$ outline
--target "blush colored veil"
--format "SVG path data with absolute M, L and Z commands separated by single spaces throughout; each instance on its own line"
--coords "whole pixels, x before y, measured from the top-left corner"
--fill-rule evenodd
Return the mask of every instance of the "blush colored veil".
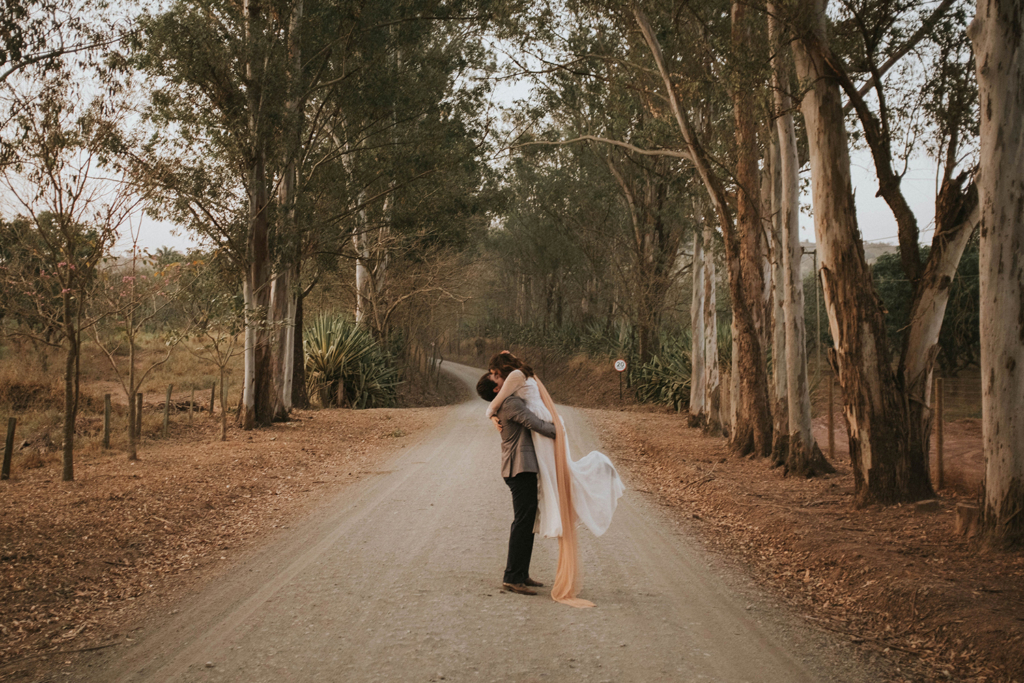
M 562 534 L 559 538 L 559 553 L 555 579 L 551 594 L 554 600 L 567 605 L 579 608 L 594 607 L 595 603 L 576 597 L 580 587 L 576 517 L 572 497 L 572 488 L 567 454 L 565 429 L 557 412 L 552 398 L 539 378 L 534 377 L 545 405 L 550 413 L 556 429 L 555 450 L 555 459 L 559 507 L 562 529 Z

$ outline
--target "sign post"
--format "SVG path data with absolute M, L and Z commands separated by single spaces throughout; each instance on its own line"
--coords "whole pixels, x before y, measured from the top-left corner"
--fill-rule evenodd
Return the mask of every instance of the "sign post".
M 614 364 L 614 368 L 619 374 L 619 384 L 620 404 L 623 400 L 622 387 L 622 374 L 626 369 L 627 365 L 625 360 L 621 359 L 617 359 Z

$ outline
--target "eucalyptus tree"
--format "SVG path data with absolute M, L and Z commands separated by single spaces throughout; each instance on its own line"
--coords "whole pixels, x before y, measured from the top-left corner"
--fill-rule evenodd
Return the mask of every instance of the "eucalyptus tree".
M 668 8 L 652 7 L 657 28 L 648 13 L 640 4 L 618 12 L 623 30 L 635 27 L 647 48 L 660 82 L 661 95 L 697 174 L 706 191 L 724 239 L 733 314 L 734 372 L 738 396 L 733 399 L 737 417 L 729 436 L 736 453 L 768 456 L 772 446 L 772 426 L 769 409 L 766 352 L 762 338 L 765 328 L 763 303 L 764 291 L 761 203 L 758 164 L 761 155 L 756 138 L 757 127 L 755 93 L 763 87 L 766 76 L 767 51 L 748 7 L 740 3 L 712 3 L 691 6 L 685 16 L 672 13 Z M 727 161 L 714 154 L 710 139 L 701 135 L 698 126 L 700 91 L 708 91 L 716 81 L 723 86 L 734 110 L 731 125 L 716 120 L 716 135 L 733 140 L 731 157 Z M 694 66 L 699 70 L 686 87 L 679 75 L 693 73 Z
M 401 279 L 403 268 L 426 259 L 432 254 L 443 260 L 473 243 L 485 227 L 492 184 L 484 160 L 489 151 L 486 124 L 481 115 L 489 87 L 486 79 L 487 57 L 480 42 L 481 22 L 435 17 L 435 21 L 400 21 L 401 14 L 394 14 L 395 23 L 381 29 L 373 47 L 354 56 L 347 65 L 352 71 L 347 87 L 334 90 L 323 104 L 332 115 L 327 119 L 325 139 L 339 165 L 348 200 L 340 224 L 350 239 L 341 252 L 354 266 L 355 317 L 381 340 L 387 339 L 397 296 L 391 285 Z
M 334 3 L 293 1 L 271 6 L 252 2 L 203 4 L 180 0 L 159 14 L 145 18 L 136 56 L 138 66 L 157 81 L 151 113 L 161 132 L 158 164 L 139 154 L 136 160 L 144 173 L 170 192 L 169 207 L 228 249 L 238 269 L 244 271 L 243 290 L 247 313 L 242 423 L 246 428 L 286 416 L 293 391 L 297 348 L 295 328 L 303 261 L 321 251 L 322 232 L 352 231 L 345 218 L 386 199 L 399 184 L 393 176 L 382 190 L 361 200 L 348 196 L 325 207 L 312 205 L 314 198 L 325 200 L 317 175 L 339 176 L 331 168 L 344 162 L 354 149 L 350 136 L 370 135 L 380 150 L 397 144 L 386 132 L 430 116 L 423 108 L 403 110 L 398 102 L 410 91 L 434 96 L 434 118 L 451 90 L 429 90 L 430 80 L 416 88 L 415 73 L 427 73 L 423 63 L 413 62 L 400 82 L 387 70 L 402 49 L 417 59 L 458 41 L 435 28 L 474 20 L 463 4 L 425 1 L 397 6 L 387 3 Z M 447 54 L 449 78 L 465 51 Z M 363 175 L 346 187 L 374 184 Z M 386 169 L 376 168 L 375 176 L 388 177 Z
M 540 334 L 546 335 L 570 321 L 580 324 L 591 321 L 598 293 L 586 290 L 595 273 L 590 256 L 600 259 L 609 254 L 607 222 L 595 218 L 604 202 L 597 198 L 600 189 L 611 190 L 606 176 L 595 177 L 595 172 L 602 173 L 596 158 L 580 157 L 581 149 L 532 147 L 519 150 L 510 157 L 504 179 L 505 202 L 497 228 L 490 231 L 485 259 L 496 272 L 498 289 L 490 297 L 497 302 L 489 313 L 492 319 L 513 321 L 521 327 L 536 327 L 535 321 L 540 320 Z M 580 303 L 566 312 L 563 306 L 577 297 Z M 599 253 L 592 250 L 590 246 L 599 246 Z M 604 238 L 593 239 L 598 231 Z
M 970 217 L 973 199 L 963 186 L 969 174 L 955 172 L 972 126 L 972 84 L 959 78 L 955 85 L 930 86 L 943 91 L 947 102 L 931 102 L 932 111 L 943 110 L 938 147 L 945 166 L 937 205 L 935 238 L 928 262 L 922 262 L 918 246 L 919 228 L 900 190 L 891 143 L 901 130 L 896 112 L 918 111 L 907 97 L 929 92 L 929 87 L 903 90 L 904 101 L 897 106 L 901 93 L 883 77 L 911 47 L 931 33 L 952 2 L 942 2 L 930 16 L 916 13 L 917 5 L 850 5 L 844 7 L 859 30 L 855 37 L 846 36 L 845 50 L 858 64 L 867 82 L 858 86 L 843 58 L 832 49 L 828 2 L 817 2 L 812 13 L 803 6 L 778 4 L 795 29 L 793 45 L 799 76 L 806 89 L 801 106 L 808 131 L 817 240 L 822 266 L 822 282 L 834 347 L 829 357 L 842 383 L 858 501 L 891 502 L 918 499 L 932 494 L 927 467 L 930 377 L 950 281 L 973 226 Z M 914 314 L 905 342 L 898 373 L 893 371 L 884 313 L 866 265 L 854 207 L 841 91 L 846 93 L 857 113 L 880 179 L 880 192 L 893 209 L 899 231 L 905 271 L 916 288 Z M 935 39 L 939 66 L 928 72 L 947 76 L 968 58 L 961 42 Z M 871 88 L 878 103 L 875 112 L 869 108 L 864 94 Z M 952 96 L 950 88 L 963 90 Z
M 583 150 L 578 154 L 599 162 L 618 193 L 622 220 L 615 222 L 615 251 L 610 261 L 618 264 L 623 305 L 634 330 L 639 362 L 645 363 L 658 351 L 662 316 L 666 308 L 668 294 L 687 264 L 681 261 L 684 240 L 696 225 L 692 217 L 693 176 L 681 153 L 671 151 L 673 127 L 655 112 L 647 79 L 641 78 L 628 66 L 631 46 L 612 29 L 607 19 L 583 7 L 573 7 L 569 15 L 537 29 L 538 37 L 565 67 L 554 70 L 545 69 L 534 85 L 534 97 L 541 120 L 553 125 L 536 144 L 573 145 Z
M 784 377 L 777 384 L 777 393 L 785 393 L 777 397 L 775 446 L 773 456 L 787 471 L 800 475 L 835 470 L 824 458 L 811 432 L 811 412 L 808 380 L 803 288 L 801 268 L 802 250 L 799 239 L 799 158 L 792 96 L 793 80 L 788 51 L 783 49 L 785 29 L 773 4 L 769 3 L 767 7 L 771 49 L 774 130 L 771 169 L 772 181 L 770 205 L 777 245 L 773 261 L 773 280 L 782 279 L 781 287 L 775 286 L 776 312 L 781 308 L 784 330 L 772 346 L 776 373 L 784 369 Z
M 1024 64 L 1020 29 L 1024 6 L 1019 0 L 980 0 L 969 33 L 974 46 L 981 105 L 985 114 L 981 120 L 981 170 L 979 183 L 982 211 L 980 266 L 981 314 L 982 426 L 986 463 L 985 496 L 985 523 L 998 542 L 1024 543 L 1024 422 L 1020 411 L 1024 390 L 1018 366 L 1024 371 L 1024 325 L 1020 312 L 1024 309 L 1024 272 L 1019 261 L 1024 230 L 1020 208 L 1024 202 L 1020 180 L 1024 172 L 1024 117 L 1021 110 Z

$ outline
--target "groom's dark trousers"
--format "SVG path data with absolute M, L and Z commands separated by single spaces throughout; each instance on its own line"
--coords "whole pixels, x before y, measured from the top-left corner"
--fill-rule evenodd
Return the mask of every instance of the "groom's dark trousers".
M 533 472 L 523 472 L 515 476 L 503 478 L 512 493 L 514 519 L 511 525 L 507 561 L 503 582 L 513 584 L 524 584 L 528 579 L 534 541 L 533 529 L 538 508 L 537 474 Z

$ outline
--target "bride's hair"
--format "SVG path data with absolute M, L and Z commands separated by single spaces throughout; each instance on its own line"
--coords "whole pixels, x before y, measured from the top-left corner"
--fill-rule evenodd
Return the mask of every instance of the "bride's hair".
M 503 378 L 507 378 L 510 373 L 514 370 L 521 370 L 527 378 L 533 377 L 534 373 L 533 369 L 508 351 L 503 351 L 491 357 L 489 365 L 489 370 L 495 370 L 499 372 Z

